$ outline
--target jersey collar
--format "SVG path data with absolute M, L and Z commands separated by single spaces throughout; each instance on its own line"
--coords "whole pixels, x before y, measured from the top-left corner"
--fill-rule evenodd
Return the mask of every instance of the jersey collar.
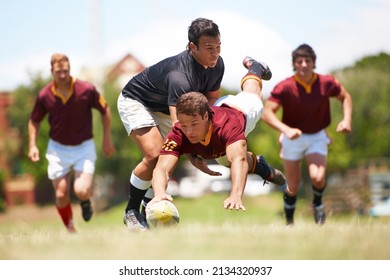
M 54 95 L 59 98 L 62 102 L 64 104 L 68 101 L 73 94 L 74 92 L 74 88 L 75 80 L 72 76 L 71 79 L 71 81 L 69 89 L 69 93 L 67 97 L 64 97 L 56 88 L 56 84 L 54 80 L 51 89 Z
M 205 139 L 200 141 L 200 145 L 201 144 L 205 146 L 209 145 L 209 144 L 211 140 L 212 132 L 212 122 L 210 119 L 210 122 L 209 126 L 208 131 L 205 136 Z
M 307 83 L 299 78 L 297 74 L 294 75 L 294 78 L 296 82 L 302 86 L 305 90 L 307 94 L 310 94 L 312 90 L 312 86 L 316 80 L 317 80 L 318 76 L 315 72 L 313 75 L 313 77 L 309 83 Z

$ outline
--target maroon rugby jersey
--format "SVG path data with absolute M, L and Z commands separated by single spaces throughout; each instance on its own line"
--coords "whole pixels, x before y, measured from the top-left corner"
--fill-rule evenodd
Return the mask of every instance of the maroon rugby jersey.
M 330 98 L 339 95 L 341 91 L 341 86 L 335 78 L 329 75 L 314 74 L 316 75 L 316 77 L 312 84 L 308 85 L 298 80 L 296 76 L 292 76 L 277 84 L 271 93 L 269 100 L 273 101 L 281 105 L 283 109 L 282 122 L 293 128 L 299 128 L 304 133 L 315 133 L 327 127 L 330 123 Z
M 92 127 L 92 108 L 99 110 L 102 114 L 106 113 L 107 104 L 103 96 L 98 93 L 94 86 L 86 82 L 78 80 L 73 80 L 73 91 L 66 101 L 62 96 L 56 94 L 53 82 L 50 83 L 43 88 L 37 97 L 35 105 L 31 114 L 31 120 L 38 123 L 42 121 L 47 113 L 50 126 L 50 130 L 49 134 L 50 138 L 64 145 L 78 145 L 87 140 L 93 138 Z
M 183 154 L 195 154 L 200 156 L 205 159 L 214 159 L 225 155 L 227 146 L 239 140 L 247 140 L 244 133 L 245 129 L 245 117 L 243 113 L 224 104 L 219 107 L 215 106 L 210 107 L 214 113 L 212 119 L 212 127 L 205 138 L 210 140 L 203 144 L 202 143 L 192 144 L 187 138 L 180 128 L 180 124 L 176 123 L 165 139 L 160 155 L 171 154 L 179 157 Z

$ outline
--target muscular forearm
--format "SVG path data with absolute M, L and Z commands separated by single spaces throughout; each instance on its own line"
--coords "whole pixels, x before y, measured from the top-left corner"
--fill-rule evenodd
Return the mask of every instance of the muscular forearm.
M 282 133 L 291 128 L 285 124 L 277 117 L 276 113 L 279 109 L 280 105 L 272 101 L 267 100 L 264 106 L 263 116 L 262 114 L 262 120 L 268 124 L 268 125 Z
M 241 160 L 236 160 L 231 163 L 231 177 L 232 185 L 231 194 L 236 195 L 240 197 L 242 197 L 244 192 L 246 182 L 248 171 L 248 164 L 246 160 L 247 159 L 239 159 Z
M 103 135 L 104 139 L 110 139 L 111 121 L 111 113 L 109 109 L 108 107 L 106 113 L 102 115 L 102 121 L 103 131 Z
M 350 95 L 348 94 L 344 100 L 343 103 L 343 111 L 344 119 L 349 122 L 351 122 L 352 118 L 352 99 Z
M 169 178 L 167 174 L 160 169 L 159 168 L 155 168 L 153 172 L 152 185 L 153 190 L 156 197 L 160 197 L 165 196 Z
M 154 192 L 154 196 L 153 201 L 158 201 L 164 199 L 173 200 L 166 192 L 168 186 L 168 182 L 171 175 L 175 168 L 179 158 L 175 156 L 171 155 L 160 155 L 156 166 L 153 171 L 152 183 L 152 187 Z
M 30 119 L 28 124 L 29 140 L 29 147 L 35 147 L 36 145 L 37 136 L 39 131 L 40 125 L 39 123 L 34 122 Z
M 29 140 L 29 146 L 28 157 L 29 157 L 31 161 L 35 162 L 39 161 L 40 157 L 39 156 L 39 151 L 36 143 L 37 139 L 38 131 L 39 133 L 40 124 L 36 122 L 35 122 L 30 119 L 28 124 Z
M 273 113 L 268 113 L 264 112 L 263 117 L 263 121 L 265 122 L 273 128 L 277 130 L 282 133 L 288 129 L 289 127 L 278 119 L 277 116 Z

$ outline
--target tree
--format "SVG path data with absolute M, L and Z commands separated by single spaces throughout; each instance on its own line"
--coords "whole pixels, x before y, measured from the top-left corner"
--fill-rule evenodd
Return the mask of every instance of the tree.
M 28 120 L 37 96 L 42 87 L 47 84 L 49 80 L 43 78 L 38 74 L 31 76 L 31 84 L 19 86 L 12 94 L 13 104 L 8 109 L 7 113 L 9 120 L 10 126 L 18 131 L 20 142 L 19 146 L 14 152 L 10 152 L 10 161 L 12 164 L 12 168 L 14 175 L 18 174 L 31 173 L 37 180 L 41 180 L 46 177 L 47 171 L 42 165 L 38 165 L 31 163 L 28 157 Z M 39 137 L 37 144 L 41 152 L 45 150 L 48 139 L 48 134 L 49 128 L 46 122 L 43 122 L 41 128 L 40 135 L 43 137 Z
M 380 53 L 377 55 L 365 57 L 356 62 L 354 66 L 345 68 L 334 72 L 333 73 L 351 94 L 353 101 L 353 131 L 341 141 L 340 135 L 331 135 L 337 139 L 338 145 L 343 145 L 342 149 L 339 148 L 338 155 L 333 155 L 333 161 L 337 157 L 336 164 L 340 165 L 343 160 L 347 159 L 350 161 L 349 166 L 355 166 L 369 158 L 386 157 L 390 156 L 390 124 L 389 102 L 390 98 L 390 82 L 389 78 L 390 68 L 390 55 L 385 53 Z M 340 110 L 335 110 L 333 113 L 334 120 L 341 119 Z M 330 132 L 334 131 L 334 127 L 331 127 Z M 348 155 L 348 150 L 353 153 Z M 336 125 L 335 121 L 332 126 Z
M 41 159 L 40 164 L 35 164 L 30 161 L 28 157 L 28 120 L 37 96 L 39 92 L 49 81 L 49 79 L 45 79 L 40 74 L 31 75 L 31 81 L 30 85 L 22 85 L 16 88 L 12 93 L 13 102 L 7 111 L 10 126 L 17 131 L 18 139 L 13 140 L 17 147 L 8 151 L 10 162 L 12 165 L 12 171 L 14 175 L 29 173 L 33 176 L 36 182 L 36 197 L 38 203 L 44 203 L 52 200 L 53 192 L 51 183 L 47 177 L 47 165 L 43 164 L 46 147 L 49 137 L 49 127 L 46 121 L 42 122 L 40 131 L 40 135 L 38 138 L 37 145 L 41 153 Z

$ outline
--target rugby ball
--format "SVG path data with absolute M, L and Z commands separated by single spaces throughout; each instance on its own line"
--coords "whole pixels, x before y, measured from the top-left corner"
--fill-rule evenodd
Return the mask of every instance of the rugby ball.
M 150 229 L 157 228 L 172 227 L 177 225 L 179 222 L 179 213 L 175 205 L 171 202 L 167 200 L 161 200 L 161 201 L 154 203 L 146 208 L 146 220 L 148 225 Z

